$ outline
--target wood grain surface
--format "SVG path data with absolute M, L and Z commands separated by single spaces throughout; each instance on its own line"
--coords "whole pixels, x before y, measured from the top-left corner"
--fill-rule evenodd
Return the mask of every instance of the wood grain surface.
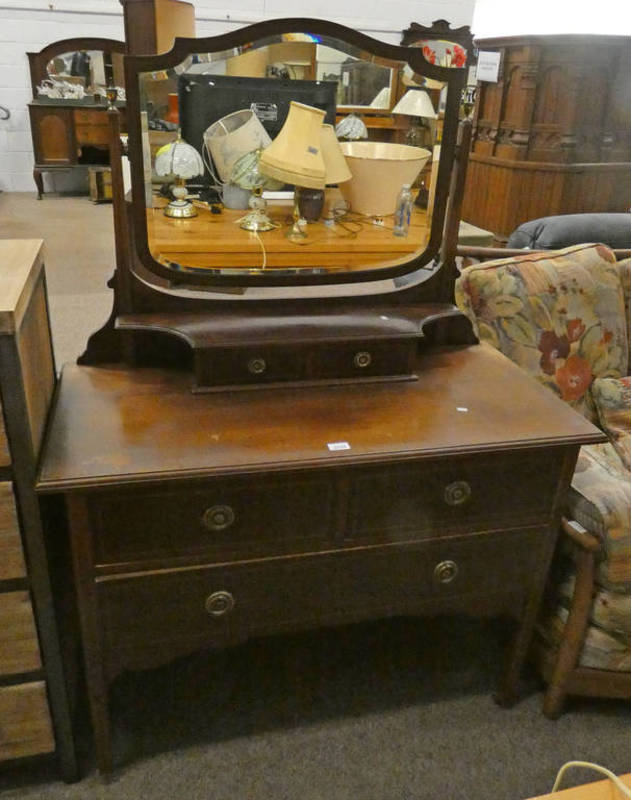
M 63 373 L 56 411 L 45 448 L 38 488 L 47 491 L 145 480 L 300 468 L 445 455 L 558 444 L 600 442 L 604 434 L 497 352 L 482 345 L 438 350 L 418 357 L 418 381 L 361 386 L 262 389 L 250 392 L 221 392 L 210 395 L 192 395 L 189 388 L 190 376 L 172 371 L 115 369 L 68 366 Z M 344 449 L 329 449 L 328 444 L 347 443 Z

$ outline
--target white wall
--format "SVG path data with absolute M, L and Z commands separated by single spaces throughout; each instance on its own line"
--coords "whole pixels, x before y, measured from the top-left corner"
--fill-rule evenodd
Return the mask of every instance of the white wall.
M 117 0 L 0 0 L 0 104 L 12 112 L 9 120 L 0 122 L 0 188 L 9 191 L 35 191 L 32 175 L 33 159 L 27 104 L 31 98 L 30 81 L 26 51 L 36 51 L 56 40 L 80 36 L 92 36 L 123 39 L 122 8 Z M 454 27 L 471 23 L 475 0 L 342 0 L 201 0 L 195 0 L 197 36 L 213 35 L 268 18 L 299 16 L 326 18 L 361 30 L 376 38 L 395 43 L 399 42 L 401 33 L 413 20 L 427 25 L 439 18 L 447 19 Z M 46 188 L 62 190 L 73 186 L 72 180 L 66 173 L 48 174 L 44 178 Z

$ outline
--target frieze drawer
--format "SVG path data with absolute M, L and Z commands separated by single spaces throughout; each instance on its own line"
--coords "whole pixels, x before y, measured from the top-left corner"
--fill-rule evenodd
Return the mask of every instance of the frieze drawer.
M 544 453 L 540 451 L 526 451 L 511 454 L 453 458 L 447 460 L 418 462 L 385 469 L 366 469 L 356 476 L 352 489 L 349 539 L 388 542 L 453 534 L 465 530 L 480 531 L 550 522 L 557 489 L 554 477 L 562 467 L 563 453 L 549 449 Z
M 167 491 L 118 491 L 93 494 L 89 501 L 91 522 L 95 533 L 95 563 L 102 565 L 148 560 L 199 558 L 229 560 L 247 556 L 284 554 L 323 549 L 331 544 L 333 492 L 330 478 L 276 479 L 265 479 L 246 485 L 238 480 L 209 481 L 192 488 Z
M 538 531 L 463 537 L 438 543 L 349 551 L 213 567 L 193 568 L 130 576 L 109 576 L 96 582 L 106 649 L 120 654 L 119 667 L 126 667 L 124 654 L 144 648 L 150 660 L 159 661 L 161 652 L 176 652 L 206 644 L 224 644 L 253 634 L 328 624 L 420 610 L 431 599 L 518 593 L 526 591 L 538 561 L 543 537 Z

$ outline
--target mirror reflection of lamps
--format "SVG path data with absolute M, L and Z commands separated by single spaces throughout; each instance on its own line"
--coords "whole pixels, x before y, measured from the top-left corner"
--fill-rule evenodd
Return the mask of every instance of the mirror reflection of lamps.
M 321 143 L 321 130 L 326 111 L 294 101 L 291 101 L 288 115 L 278 135 L 262 153 L 259 164 L 260 170 L 271 177 L 295 186 L 294 199 L 294 224 L 288 234 L 289 238 L 301 239 L 307 236 L 303 229 L 305 222 L 300 216 L 299 197 L 301 188 L 324 190 L 326 182 L 326 172 Z
M 436 119 L 437 115 L 428 93 L 422 89 L 409 88 L 393 108 L 392 113 L 406 115 L 412 117 L 413 123 L 406 133 L 405 143 L 412 146 L 422 147 L 428 145 L 427 136 L 428 127 L 423 120 L 428 119 Z
M 271 142 L 271 138 L 254 112 L 250 109 L 242 109 L 226 115 L 209 126 L 204 133 L 204 146 L 212 158 L 212 165 L 207 164 L 210 172 L 222 185 L 222 198 L 226 208 L 247 208 L 250 190 L 244 189 L 232 180 L 232 172 L 238 160 L 247 154 L 268 146 Z
M 248 204 L 250 211 L 240 221 L 240 227 L 246 230 L 254 232 L 263 232 L 278 227 L 268 216 L 266 212 L 266 201 L 262 196 L 263 190 L 277 190 L 283 187 L 283 182 L 274 179 L 260 170 L 260 162 L 262 150 L 258 149 L 242 156 L 237 160 L 232 169 L 230 179 L 231 183 L 250 193 Z
M 321 149 L 325 167 L 325 182 L 327 186 L 338 185 L 351 179 L 352 175 L 335 133 L 333 126 L 328 124 L 323 124 L 320 131 Z M 298 205 L 300 216 L 310 222 L 316 222 L 322 214 L 325 203 L 325 192 L 321 189 L 311 189 L 304 187 L 298 187 Z
M 157 175 L 162 176 L 174 176 L 175 182 L 172 191 L 174 198 L 164 209 L 164 213 L 167 217 L 178 218 L 189 218 L 197 216 L 197 210 L 188 198 L 188 191 L 186 185 L 186 180 L 202 175 L 204 170 L 203 161 L 197 150 L 182 139 L 179 133 L 177 140 L 161 148 L 156 155 L 154 168 Z

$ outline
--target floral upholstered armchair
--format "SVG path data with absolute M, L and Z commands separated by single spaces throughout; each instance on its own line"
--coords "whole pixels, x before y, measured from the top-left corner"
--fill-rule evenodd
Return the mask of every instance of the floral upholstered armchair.
M 613 252 L 603 245 L 578 245 L 554 252 L 529 252 L 501 260 L 466 266 L 456 282 L 456 303 L 471 321 L 481 343 L 495 347 L 582 414 L 601 427 L 610 440 L 604 444 L 586 446 L 581 449 L 567 502 L 557 568 L 551 580 L 550 596 L 539 621 L 535 655 L 548 686 L 543 711 L 552 718 L 560 713 L 566 694 L 631 698 L 631 380 L 630 355 L 631 260 L 616 262 Z

